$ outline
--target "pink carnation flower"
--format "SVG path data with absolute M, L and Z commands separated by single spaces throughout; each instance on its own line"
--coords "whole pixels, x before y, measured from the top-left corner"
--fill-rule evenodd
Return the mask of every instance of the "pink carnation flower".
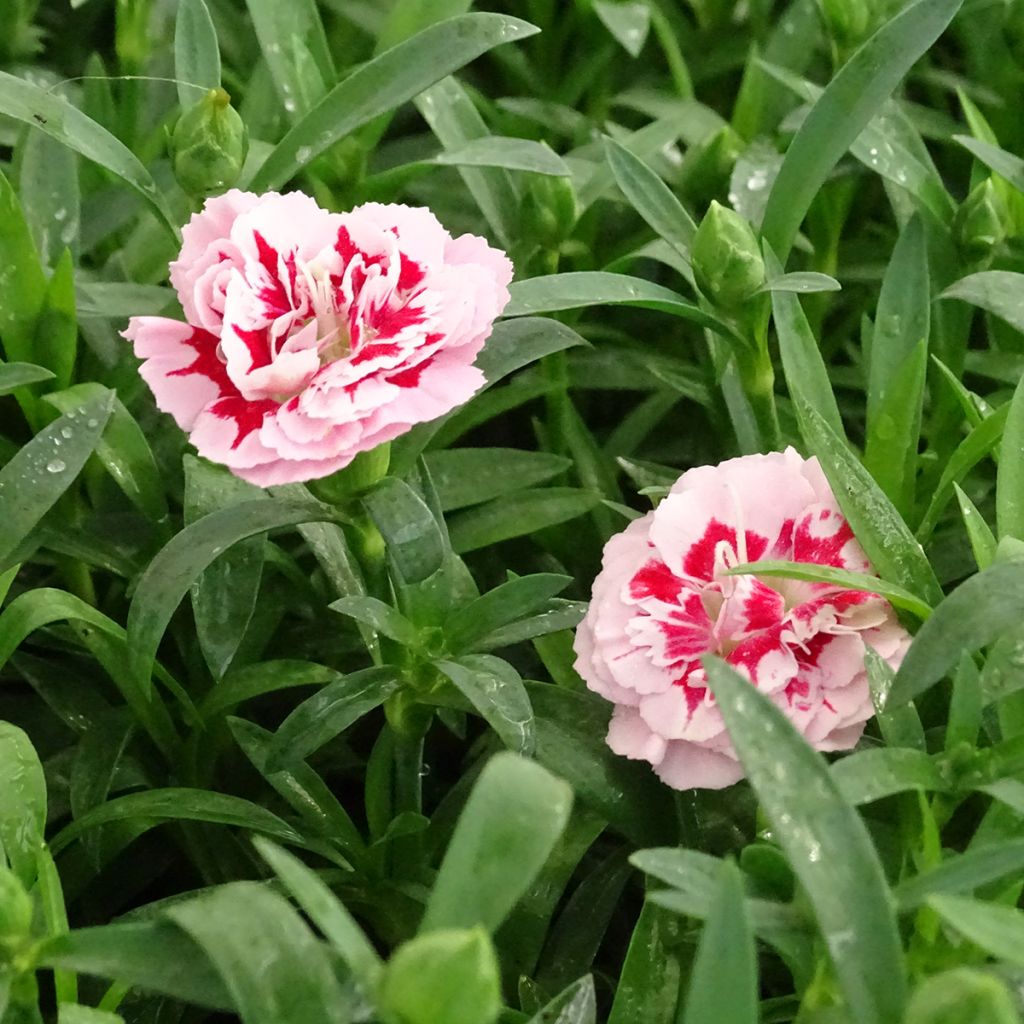
M 171 414 L 203 456 L 228 466 L 237 476 L 264 486 L 320 478 L 345 467 L 354 457 L 466 402 L 485 381 L 480 370 L 472 365 L 508 299 L 512 267 L 505 255 L 474 235 L 452 238 L 428 209 L 370 203 L 343 214 L 328 213 L 302 193 L 256 195 L 235 190 L 208 201 L 183 230 L 183 249 L 170 274 L 188 322 L 148 316 L 132 318 L 125 333 L 143 362 L 140 370 L 160 409 Z
M 731 566 L 762 560 L 788 560 L 870 573 L 870 566 L 836 503 L 816 459 L 804 460 L 791 448 L 782 453 L 747 456 L 685 472 L 659 506 L 608 541 L 588 612 L 576 635 L 577 669 L 590 688 L 615 703 L 607 740 L 616 754 L 649 761 L 663 780 L 673 788 L 723 788 L 744 775 L 705 678 L 700 659 L 708 651 L 719 655 L 773 700 L 814 747 L 826 751 L 852 748 L 874 712 L 865 669 L 865 645 L 870 645 L 895 668 L 910 640 L 886 601 L 870 593 L 774 577 L 721 575 Z

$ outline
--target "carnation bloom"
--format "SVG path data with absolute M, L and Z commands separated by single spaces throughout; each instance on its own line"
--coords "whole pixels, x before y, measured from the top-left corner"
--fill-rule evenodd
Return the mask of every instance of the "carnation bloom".
M 775 577 L 722 575 L 732 566 L 762 560 L 786 560 L 870 573 L 870 566 L 840 511 L 816 459 L 805 460 L 791 448 L 782 453 L 746 456 L 685 472 L 659 506 L 608 541 L 587 615 L 576 633 L 577 669 L 589 687 L 615 704 L 607 739 L 616 754 L 649 761 L 663 780 L 677 789 L 726 787 L 744 775 L 709 687 L 700 659 L 705 653 L 716 653 L 776 703 L 811 744 L 821 751 L 848 749 L 857 742 L 873 709 L 865 667 L 866 644 L 895 667 L 910 641 L 887 602 L 873 593 Z
M 133 317 L 125 333 L 143 362 L 140 370 L 162 410 L 171 414 L 201 454 L 255 484 L 270 485 L 320 478 L 346 466 L 355 456 L 467 401 L 485 380 L 473 363 L 507 300 L 512 267 L 505 255 L 474 235 L 452 238 L 428 209 L 370 203 L 343 214 L 329 214 L 303 193 L 257 195 L 234 190 L 208 201 L 183 230 L 183 247 L 170 275 L 188 322 L 148 316 Z

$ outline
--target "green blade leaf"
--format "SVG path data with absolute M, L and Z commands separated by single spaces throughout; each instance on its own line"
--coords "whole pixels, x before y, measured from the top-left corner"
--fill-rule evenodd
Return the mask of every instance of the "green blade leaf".
M 962 135 L 953 135 L 952 139 L 967 149 L 979 160 L 1010 183 L 1020 192 L 1024 192 L 1024 160 L 987 141 Z
M 769 198 L 762 226 L 762 232 L 784 265 L 804 216 L 833 168 L 918 59 L 930 48 L 958 11 L 962 0 L 916 0 L 887 22 L 856 51 L 830 82 L 791 142 Z
M 66 249 L 70 252 L 72 264 L 76 263 L 79 255 L 81 223 L 81 204 L 78 175 L 78 159 L 76 153 L 36 127 L 28 131 L 20 149 L 19 192 L 24 214 L 44 264 L 50 267 L 56 267 Z
M 272 771 L 305 757 L 315 751 L 370 711 L 382 704 L 399 686 L 400 681 L 394 669 L 384 667 L 367 669 L 353 673 L 325 686 L 312 697 L 301 703 L 287 716 L 278 729 L 269 754 L 267 768 Z
M 1020 298 L 1024 284 L 1024 274 L 1008 271 L 993 270 L 970 274 L 951 285 L 941 293 L 940 298 L 946 299 L 955 298 L 969 303 L 987 311 L 1004 320 L 1019 331 L 1024 331 L 1024 307 Z
M 12 869 L 26 888 L 30 887 L 36 875 L 36 850 L 43 841 L 47 807 L 47 791 L 41 763 L 27 735 L 12 723 L 0 721 L 0 847 Z
M 30 82 L 0 71 L 0 112 L 39 129 L 121 179 L 144 198 L 176 239 L 177 229 L 174 217 L 150 174 L 134 154 L 111 133 L 55 93 Z
M 338 513 L 328 506 L 311 501 L 255 500 L 213 512 L 178 533 L 153 559 L 139 581 L 129 610 L 127 623 L 132 670 L 139 685 L 147 691 L 158 646 L 174 612 L 196 578 L 225 550 L 235 543 L 268 531 L 306 523 L 337 521 Z M 0 485 L 4 475 L 0 471 Z
M 225 1012 L 235 1012 L 234 1002 L 226 987 L 201 950 L 186 934 L 169 921 L 158 919 L 142 923 L 118 924 L 80 929 L 46 942 L 39 955 L 40 966 L 75 970 Z
M 904 748 L 883 748 L 860 751 L 843 758 L 832 766 L 831 774 L 845 800 L 853 806 L 869 803 L 897 793 L 912 790 L 924 792 L 945 792 L 950 788 L 935 760 L 923 751 Z
M 45 428 L 20 449 L 0 471 L 0 565 L 9 564 L 10 557 L 42 518 L 71 485 L 98 444 L 110 415 L 114 399 L 114 393 L 104 390 L 102 397 L 71 410 Z
M 493 47 L 533 35 L 538 30 L 522 20 L 489 13 L 477 13 L 458 16 L 430 27 L 367 62 L 342 81 L 291 128 L 257 172 L 250 184 L 251 191 L 261 192 L 283 186 L 310 160 L 372 119 L 404 103 Z
M 1020 609 L 1024 601 L 1024 565 L 1014 562 L 995 565 L 967 579 L 938 605 L 916 636 L 897 674 L 889 699 L 891 706 L 911 700 L 940 680 L 957 665 L 962 653 L 979 650 L 1010 629 L 1020 624 Z
M 452 682 L 477 711 L 492 727 L 509 749 L 525 756 L 532 756 L 535 745 L 532 707 L 521 678 L 513 667 L 501 659 L 487 655 L 467 655 L 456 661 L 440 661 L 435 664 Z
M 678 996 L 680 970 L 678 961 L 672 954 L 670 947 L 678 932 L 673 916 L 653 903 L 645 902 L 634 930 L 615 992 L 614 1000 L 608 1019 L 608 1024 L 672 1024 Z
M 325 947 L 314 936 L 300 917 L 281 896 L 255 882 L 235 882 L 219 887 L 203 896 L 168 907 L 166 914 L 201 948 L 222 977 L 244 1024 L 346 1024 L 351 1018 Z
M 495 755 L 484 768 L 470 794 L 438 872 L 420 930 L 424 933 L 449 928 L 469 928 L 479 925 L 493 933 L 534 880 L 567 824 L 572 802 L 572 789 L 537 764 L 507 752 Z
M 530 1019 L 529 1024 L 596 1024 L 597 1005 L 593 979 L 589 975 L 575 982 L 549 1002 L 540 1012 Z
M 1024 965 L 1024 914 L 1018 909 L 950 895 L 937 895 L 929 898 L 928 903 L 946 923 L 995 957 L 1017 965 Z
M 604 141 L 606 156 L 616 181 L 626 198 L 647 224 L 688 262 L 690 247 L 697 229 L 695 222 L 672 191 L 648 165 L 618 142 L 606 137 Z
M 638 57 L 643 48 L 647 38 L 650 26 L 652 13 L 647 4 L 640 2 L 609 2 L 609 0 L 595 0 L 594 11 L 611 34 L 632 57 Z
M 681 317 L 722 333 L 726 330 L 718 320 L 673 291 L 640 278 L 598 271 L 584 271 L 543 276 L 515 282 L 509 288 L 511 301 L 504 311 L 505 317 L 516 317 L 581 308 L 596 305 L 626 305 L 652 309 Z
M 414 649 L 421 647 L 422 642 L 418 630 L 400 612 L 376 598 L 365 596 L 354 596 L 339 599 L 327 606 L 332 610 L 349 617 L 368 626 L 375 631 L 397 641 L 407 648 Z
M 387 477 L 362 499 L 367 511 L 386 542 L 389 558 L 407 585 L 422 582 L 439 569 L 445 556 L 445 538 L 439 525 L 427 504 L 407 483 L 394 477 Z
M 1009 405 L 1002 441 L 996 484 L 996 524 L 999 538 L 1011 537 L 1024 541 L 1024 468 L 1020 454 L 1024 451 L 1024 377 L 1018 384 Z
M 734 863 L 725 860 L 719 870 L 719 880 L 714 899 L 702 933 L 691 975 L 685 1003 L 685 1024 L 758 1024 L 757 960 L 753 934 L 746 912 L 742 875 Z
M 202 98 L 202 90 L 217 89 L 221 83 L 221 65 L 219 45 L 214 24 L 204 0 L 181 0 L 176 17 L 174 43 L 175 73 L 179 103 L 183 110 L 192 106 Z
M 941 599 L 942 593 L 934 573 L 921 547 L 902 518 L 845 443 L 814 408 L 797 397 L 796 401 L 810 449 L 819 461 L 843 513 L 872 564 L 881 577 L 900 586 L 934 607 Z
M 831 957 L 852 1018 L 859 1024 L 899 1024 L 906 990 L 902 948 L 891 897 L 879 859 L 863 821 L 843 798 L 823 759 L 813 750 L 776 705 L 718 658 L 704 658 L 708 679 L 741 762 L 782 847 L 806 891 Z
M 434 483 L 442 509 L 449 511 L 481 503 L 542 482 L 567 470 L 573 464 L 570 459 L 545 452 L 524 451 L 510 448 L 457 448 L 430 452 L 424 454 L 424 461 Z
M 934 895 L 970 892 L 994 882 L 1018 876 L 1024 869 L 1024 839 L 1013 839 L 990 843 L 950 857 L 940 864 L 900 884 L 894 892 L 901 912 L 905 913 L 915 911 Z
M 526 171 L 551 176 L 569 177 L 570 172 L 564 161 L 545 144 L 519 138 L 499 136 L 487 136 L 468 141 L 463 145 L 449 149 L 434 157 L 432 162 L 444 166 L 487 167 Z
M 11 363 L 0 364 L 0 395 L 6 395 L 25 385 L 52 379 L 54 375 L 51 371 L 43 367 L 29 363 L 15 362 Z

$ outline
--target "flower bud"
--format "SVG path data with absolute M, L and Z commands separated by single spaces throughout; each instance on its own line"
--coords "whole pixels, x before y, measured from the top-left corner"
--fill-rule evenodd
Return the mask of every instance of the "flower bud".
M 182 189 L 191 196 L 206 197 L 222 193 L 232 186 L 241 172 L 248 149 L 248 132 L 239 114 L 230 104 L 230 96 L 222 89 L 212 89 L 196 104 L 181 115 L 172 134 L 170 146 L 175 176 Z
M 873 19 L 871 6 L 868 0 L 819 0 L 819 5 L 827 28 L 831 36 L 841 46 L 846 47 L 858 45 L 869 33 L 872 27 Z
M 28 936 L 31 929 L 33 914 L 33 907 L 31 899 L 19 880 L 10 869 L 0 867 L 0 964 L 8 954 L 16 950 Z
M 907 1008 L 903 1024 L 1020 1024 L 1020 1019 L 1015 1010 L 1011 996 L 1005 985 L 994 976 L 978 969 L 963 967 L 930 977 L 915 991 Z
M 765 269 L 757 239 L 748 223 L 733 210 L 713 200 L 696 234 L 691 250 L 691 258 L 696 281 L 702 293 L 716 305 L 726 310 L 736 310 L 765 282 Z
M 523 199 L 522 214 L 525 234 L 547 248 L 556 248 L 571 232 L 578 217 L 578 207 L 576 194 L 570 178 L 550 175 L 535 175 L 532 186 Z
M 420 936 L 399 947 L 386 967 L 378 994 L 378 1012 L 388 1024 L 493 1024 L 501 1009 L 499 968 L 491 940 L 481 927 L 470 930 L 442 930 Z
M 961 205 L 957 213 L 954 224 L 957 238 L 967 253 L 978 258 L 986 256 L 1005 239 L 1006 206 L 992 179 L 987 178 L 973 189 Z
M 343 504 L 350 499 L 371 489 L 387 475 L 390 461 L 391 445 L 387 441 L 367 451 L 359 453 L 348 466 L 326 477 L 308 483 L 309 488 L 317 498 L 330 504 Z

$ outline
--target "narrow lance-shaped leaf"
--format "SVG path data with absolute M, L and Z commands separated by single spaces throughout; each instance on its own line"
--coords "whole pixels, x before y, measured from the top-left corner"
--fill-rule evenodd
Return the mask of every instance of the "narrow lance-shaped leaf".
M 36 874 L 36 848 L 42 843 L 46 819 L 47 799 L 46 784 L 41 763 L 27 735 L 12 723 L 0 721 L 0 847 L 12 869 L 26 888 L 30 886 Z
M 780 709 L 768 698 L 718 658 L 704 658 L 707 675 L 733 743 L 761 805 L 808 896 L 832 960 L 852 1018 L 859 1024 L 896 1024 L 900 1021 L 906 990 L 902 948 L 891 897 L 879 859 L 863 821 L 843 799 L 822 758 L 808 744 Z
M 996 519 L 999 538 L 1011 537 L 1024 541 L 1024 377 L 1011 398 L 1003 433 L 996 487 Z
M 183 110 L 193 105 L 202 97 L 202 91 L 218 88 L 221 83 L 221 66 L 219 46 L 215 28 L 209 11 L 204 0 L 181 0 L 176 18 L 174 44 L 175 68 L 179 103 Z
M 799 227 L 829 173 L 917 60 L 933 44 L 955 15 L 963 0 L 916 0 L 884 25 L 860 47 L 834 77 L 808 115 L 790 145 L 768 201 L 763 222 L 763 233 L 784 265 Z

